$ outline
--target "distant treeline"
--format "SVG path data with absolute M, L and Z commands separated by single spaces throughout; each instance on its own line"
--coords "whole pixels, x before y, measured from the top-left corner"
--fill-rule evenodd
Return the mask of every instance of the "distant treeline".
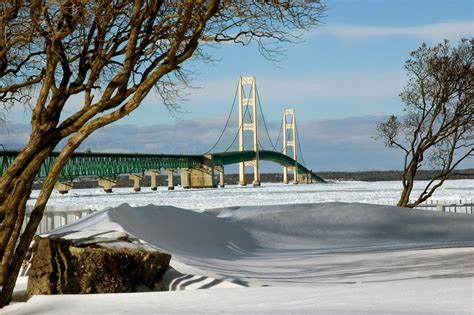
M 327 180 L 344 180 L 367 181 L 392 181 L 401 180 L 402 171 L 371 171 L 349 172 L 340 172 L 331 171 L 327 172 L 316 172 L 318 175 Z M 466 169 L 462 170 L 457 170 L 449 179 L 474 179 L 474 169 Z M 284 176 L 280 173 L 262 173 L 261 178 L 262 182 L 281 182 Z M 417 174 L 416 179 L 421 180 L 427 180 L 438 174 L 437 171 L 420 170 Z M 238 184 L 238 174 L 226 174 L 226 183 L 231 184 Z M 253 174 L 246 174 L 247 183 L 251 183 L 253 179 Z M 289 174 L 290 182 L 293 178 L 293 174 Z
M 346 180 L 369 181 L 387 181 L 400 180 L 402 175 L 402 171 L 362 171 L 360 172 L 320 172 L 317 174 L 325 179 L 330 180 Z M 449 179 L 474 179 L 474 169 L 470 168 L 472 169 L 456 170 Z M 416 176 L 416 180 L 428 180 L 439 174 L 439 171 L 429 170 L 419 170 Z

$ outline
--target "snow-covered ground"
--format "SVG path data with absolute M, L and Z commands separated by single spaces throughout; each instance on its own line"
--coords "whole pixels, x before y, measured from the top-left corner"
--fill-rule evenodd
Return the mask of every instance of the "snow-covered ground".
M 208 189 L 194 189 L 186 190 L 176 186 L 175 191 L 168 191 L 166 187 L 158 187 L 158 191 L 154 192 L 147 187 L 143 187 L 142 192 L 134 193 L 131 188 L 115 188 L 112 194 L 105 194 L 101 188 L 72 190 L 66 195 L 61 195 L 55 190 L 47 205 L 58 206 L 72 206 L 79 208 L 102 209 L 106 207 L 114 207 L 126 202 L 133 206 L 141 206 L 150 204 L 159 205 L 170 205 L 190 209 L 204 209 L 233 206 L 283 204 L 334 202 L 357 202 L 383 204 L 395 204 L 401 192 L 401 181 L 370 182 L 348 181 L 337 181 L 328 184 L 292 185 L 294 184 L 262 183 L 261 187 L 255 188 L 250 185 L 245 187 L 228 185 L 224 188 Z M 447 182 L 435 192 L 433 199 L 448 199 L 452 201 L 464 199 L 474 199 L 474 180 L 455 180 Z M 419 194 L 426 181 L 418 181 L 416 185 L 412 196 Z M 39 191 L 34 191 L 28 203 L 33 204 Z
M 233 313 L 401 314 L 473 314 L 474 266 L 474 215 L 404 209 L 390 206 L 362 204 L 389 202 L 397 198 L 400 190 L 399 182 L 337 182 L 332 184 L 297 185 L 265 184 L 260 188 L 229 186 L 223 189 L 183 190 L 132 193 L 129 188 L 116 190 L 112 195 L 96 190 L 72 190 L 68 196 L 54 195 L 49 205 L 72 205 L 97 208 L 116 207 L 101 211 L 53 232 L 71 238 L 97 235 L 114 237 L 117 233 L 126 233 L 142 242 L 173 254 L 172 270 L 164 276 L 173 291 L 125 294 L 37 296 L 25 303 L 15 303 L 0 312 L 7 314 L 78 314 Z M 448 182 L 435 196 L 439 199 L 474 199 L 474 180 Z M 19 290 L 25 287 L 23 278 L 18 283 Z

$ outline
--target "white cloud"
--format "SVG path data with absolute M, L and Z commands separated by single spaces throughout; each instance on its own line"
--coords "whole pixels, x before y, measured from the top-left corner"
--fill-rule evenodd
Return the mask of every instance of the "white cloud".
M 440 40 L 444 39 L 457 40 L 463 37 L 472 37 L 473 33 L 474 25 L 473 21 L 459 21 L 455 22 L 449 22 L 416 26 L 404 27 L 367 26 L 353 25 L 345 25 L 341 24 L 335 25 L 329 25 L 313 32 L 312 35 L 331 35 L 339 37 L 355 38 L 356 37 L 383 37 L 398 36 L 422 38 L 428 40 Z

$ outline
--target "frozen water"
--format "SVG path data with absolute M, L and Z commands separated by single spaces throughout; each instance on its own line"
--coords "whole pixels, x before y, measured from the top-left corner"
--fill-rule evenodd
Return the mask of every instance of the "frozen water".
M 357 202 L 383 204 L 395 204 L 401 192 L 401 181 L 368 182 L 348 181 L 338 181 L 326 184 L 302 184 L 298 185 L 273 183 L 262 183 L 261 187 L 227 185 L 225 188 L 207 189 L 192 189 L 186 190 L 176 186 L 175 191 L 168 191 L 166 187 L 159 187 L 156 193 L 143 186 L 142 192 L 133 192 L 131 188 L 115 188 L 112 194 L 105 194 L 101 188 L 87 189 L 73 189 L 66 195 L 61 195 L 57 192 L 53 193 L 48 203 L 51 206 L 71 206 L 95 209 L 102 209 L 106 207 L 115 207 L 123 203 L 127 203 L 133 206 L 142 206 L 150 204 L 159 205 L 170 205 L 190 209 L 204 209 L 235 206 L 308 203 L 335 202 Z M 451 200 L 474 199 L 474 180 L 454 180 L 447 182 L 435 192 L 433 199 L 447 199 Z M 419 193 L 426 183 L 425 181 L 418 181 L 413 192 L 413 196 Z M 33 204 L 39 192 L 34 190 L 28 203 Z

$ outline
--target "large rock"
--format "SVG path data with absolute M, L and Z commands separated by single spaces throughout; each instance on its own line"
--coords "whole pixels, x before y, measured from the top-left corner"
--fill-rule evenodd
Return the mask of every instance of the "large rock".
M 74 294 L 131 292 L 157 290 L 165 289 L 160 281 L 168 267 L 171 255 L 148 248 L 142 248 L 124 240 L 116 240 L 104 242 L 82 242 L 75 240 L 68 240 L 55 237 L 36 237 L 27 287 L 28 296 L 40 294 Z

